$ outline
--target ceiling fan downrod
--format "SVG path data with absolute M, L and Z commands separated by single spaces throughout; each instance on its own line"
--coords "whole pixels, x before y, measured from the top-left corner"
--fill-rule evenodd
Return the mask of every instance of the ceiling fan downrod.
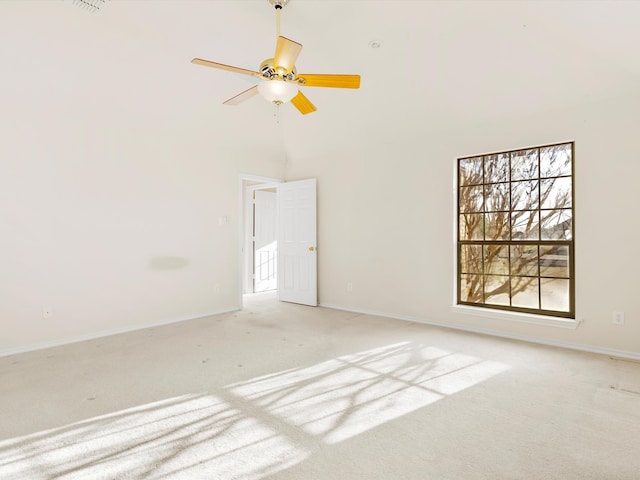
M 289 0 L 266 0 L 276 9 L 276 37 L 280 36 L 280 15 L 283 8 L 288 4 Z

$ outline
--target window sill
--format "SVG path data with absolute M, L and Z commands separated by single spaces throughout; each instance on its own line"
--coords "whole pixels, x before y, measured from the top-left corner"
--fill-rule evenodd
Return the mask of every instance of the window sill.
M 453 312 L 463 314 L 495 319 L 542 325 L 575 330 L 581 322 L 578 320 L 516 312 L 510 312 L 482 307 L 477 307 L 462 305 L 454 305 L 450 307 Z

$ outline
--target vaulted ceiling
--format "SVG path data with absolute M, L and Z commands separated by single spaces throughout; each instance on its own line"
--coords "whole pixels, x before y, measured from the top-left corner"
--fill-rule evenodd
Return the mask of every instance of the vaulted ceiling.
M 37 123 L 74 122 L 89 122 L 106 131 L 128 130 L 142 132 L 195 129 L 210 133 L 212 142 L 221 131 L 226 141 L 255 142 L 294 158 L 304 158 L 310 151 L 329 154 L 354 142 L 365 142 L 377 135 L 418 135 L 425 130 L 450 131 L 484 123 L 622 95 L 637 95 L 640 78 L 640 28 L 640 2 L 398 1 L 292 0 L 282 13 L 281 34 L 304 44 L 297 63 L 298 72 L 361 74 L 361 90 L 306 88 L 305 93 L 319 110 L 303 117 L 290 105 L 283 105 L 276 119 L 274 106 L 257 96 L 239 106 L 224 106 L 221 102 L 249 87 L 251 78 L 190 64 L 193 56 L 255 70 L 264 59 L 274 56 L 277 16 L 267 0 L 165 0 L 161 1 L 111 0 L 95 16 L 75 6 L 71 0 L 20 1 L 8 0 L 0 4 L 0 42 L 2 114 Z M 381 48 L 373 49 L 368 44 L 373 40 L 381 41 Z

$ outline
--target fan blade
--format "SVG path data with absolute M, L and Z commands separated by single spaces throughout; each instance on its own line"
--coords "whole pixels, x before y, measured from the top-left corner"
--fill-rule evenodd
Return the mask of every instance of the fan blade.
M 223 104 L 228 105 L 237 105 L 246 100 L 258 94 L 258 86 L 256 85 L 252 87 L 223 102 Z
M 257 72 L 237 67 L 227 65 L 197 58 L 193 58 L 191 62 L 192 63 L 204 66 L 226 70 L 233 72 L 248 75 L 261 77 L 261 73 Z
M 287 74 L 291 73 L 292 71 L 298 56 L 302 48 L 302 45 L 283 36 L 279 36 L 274 57 L 274 69 L 279 67 L 285 70 Z
M 360 75 L 321 74 L 298 74 L 297 79 L 302 80 L 301 85 L 305 86 L 316 87 L 349 88 L 356 89 L 360 87 Z
M 291 99 L 291 103 L 304 115 L 318 110 L 300 90 L 295 97 Z

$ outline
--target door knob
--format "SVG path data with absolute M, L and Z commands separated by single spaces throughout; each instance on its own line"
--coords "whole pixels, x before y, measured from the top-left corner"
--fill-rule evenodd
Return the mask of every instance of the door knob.
M 316 250 L 317 249 L 313 246 L 310 246 L 309 249 L 309 251 L 313 251 L 312 252 Z

